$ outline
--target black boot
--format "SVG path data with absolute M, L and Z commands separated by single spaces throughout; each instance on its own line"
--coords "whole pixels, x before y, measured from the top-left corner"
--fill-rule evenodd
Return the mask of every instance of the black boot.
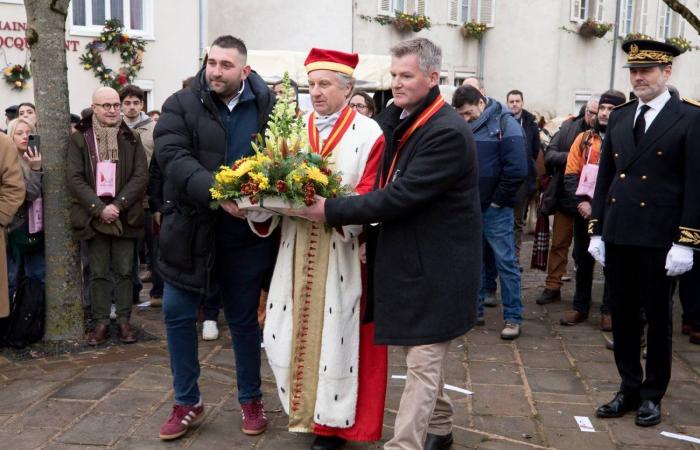
M 316 435 L 311 447 L 311 450 L 334 450 L 342 448 L 346 442 L 346 440 L 342 438 L 334 436 L 324 436 Z
M 424 445 L 424 450 L 445 450 L 449 449 L 452 445 L 453 441 L 453 437 L 452 433 L 445 435 L 437 435 L 428 433 Z

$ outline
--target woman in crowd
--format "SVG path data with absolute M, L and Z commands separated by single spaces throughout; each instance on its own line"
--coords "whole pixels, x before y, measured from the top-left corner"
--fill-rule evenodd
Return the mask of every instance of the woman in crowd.
M 29 102 L 23 102 L 18 107 L 18 118 L 25 119 L 35 127 L 37 126 L 37 115 L 36 108 L 34 104 Z
M 371 96 L 364 92 L 359 91 L 355 91 L 352 95 L 350 101 L 349 106 L 354 109 L 359 113 L 365 116 L 372 118 L 375 114 L 375 107 L 374 102 Z
M 24 205 L 20 207 L 7 229 L 8 233 L 8 276 L 10 297 L 11 299 L 17 286 L 20 268 L 23 269 L 24 276 L 44 283 L 45 273 L 43 219 L 41 199 L 42 195 L 42 159 L 39 149 L 35 147 L 29 147 L 29 136 L 35 133 L 35 125 L 29 120 L 21 117 L 9 123 L 8 133 L 14 142 L 18 154 L 26 190 Z

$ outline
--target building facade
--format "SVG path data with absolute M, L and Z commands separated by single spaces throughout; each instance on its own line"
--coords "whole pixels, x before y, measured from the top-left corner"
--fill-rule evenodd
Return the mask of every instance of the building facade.
M 147 108 L 158 109 L 169 95 L 181 88 L 182 80 L 197 72 L 200 49 L 198 35 L 200 28 L 200 0 L 72 0 L 66 25 L 66 45 L 70 110 L 76 114 L 91 104 L 91 93 L 101 85 L 91 71 L 84 69 L 79 60 L 81 54 L 85 53 L 85 46 L 101 34 L 106 19 L 117 18 L 125 25 L 127 36 L 143 38 L 147 43 L 143 58 L 143 66 L 133 83 L 147 91 Z M 25 43 L 26 15 L 22 0 L 0 0 L 0 65 L 3 69 L 9 65 L 24 64 L 29 61 L 29 51 Z M 12 90 L 8 84 L 0 80 L 0 106 L 4 107 L 24 101 L 34 101 L 33 79 L 29 79 L 28 87 L 21 91 Z M 106 66 L 115 70 L 121 65 L 119 56 L 105 51 L 102 55 Z
M 470 75 L 482 78 L 488 94 L 502 100 L 510 89 L 523 90 L 527 109 L 552 117 L 573 113 L 593 93 L 599 93 L 613 87 L 627 93 L 631 90 L 627 70 L 622 69 L 625 58 L 620 45 L 627 33 L 642 33 L 660 40 L 672 37 L 684 37 L 695 47 L 700 46 L 700 36 L 684 19 L 668 8 L 662 0 L 337 0 L 331 3 L 315 0 L 248 2 L 230 2 L 226 0 L 209 0 L 208 40 L 222 34 L 232 33 L 244 39 L 250 49 L 307 51 L 314 46 L 371 54 L 387 54 L 391 44 L 416 36 L 424 36 L 440 44 L 444 53 L 441 83 L 455 85 Z M 675 61 L 672 82 L 683 96 L 700 99 L 700 51 L 695 50 L 684 54 Z M 390 24 L 381 24 L 378 18 L 393 16 L 396 10 L 427 15 L 432 27 L 416 32 L 399 32 Z M 612 29 L 601 38 L 581 36 L 577 31 L 586 20 L 611 24 L 615 22 L 618 3 L 620 8 L 619 32 L 616 40 Z M 481 41 L 464 38 L 460 32 L 461 24 L 471 21 L 486 23 L 488 27 Z M 700 0 L 683 0 L 684 5 L 700 16 Z M 613 67 L 613 47 L 617 53 Z

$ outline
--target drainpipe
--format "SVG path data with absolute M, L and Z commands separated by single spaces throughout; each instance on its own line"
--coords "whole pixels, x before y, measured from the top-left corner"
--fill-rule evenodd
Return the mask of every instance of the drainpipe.
M 486 35 L 485 33 L 479 41 L 478 50 L 479 53 L 478 58 L 478 62 L 477 77 L 480 82 L 484 87 L 484 78 L 485 42 Z
M 614 89 L 616 66 L 617 48 L 617 44 L 619 33 L 621 10 L 621 4 L 622 0 L 617 0 L 616 5 L 615 21 L 613 30 L 614 34 L 613 38 L 612 59 L 610 81 L 610 89 Z
M 199 66 L 201 66 L 204 51 L 208 44 L 207 30 L 208 14 L 208 0 L 199 0 L 199 6 L 198 4 L 199 14 L 199 50 L 198 54 Z

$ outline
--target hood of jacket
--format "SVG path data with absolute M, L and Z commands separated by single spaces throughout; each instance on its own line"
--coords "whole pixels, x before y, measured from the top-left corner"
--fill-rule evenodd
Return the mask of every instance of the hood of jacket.
M 491 139 L 500 140 L 499 136 L 501 136 L 506 132 L 501 128 L 505 127 L 505 120 L 501 120 L 503 116 L 512 116 L 512 113 L 506 105 L 490 97 L 486 97 L 488 101 L 487 106 L 478 119 L 469 123 L 476 140 Z

